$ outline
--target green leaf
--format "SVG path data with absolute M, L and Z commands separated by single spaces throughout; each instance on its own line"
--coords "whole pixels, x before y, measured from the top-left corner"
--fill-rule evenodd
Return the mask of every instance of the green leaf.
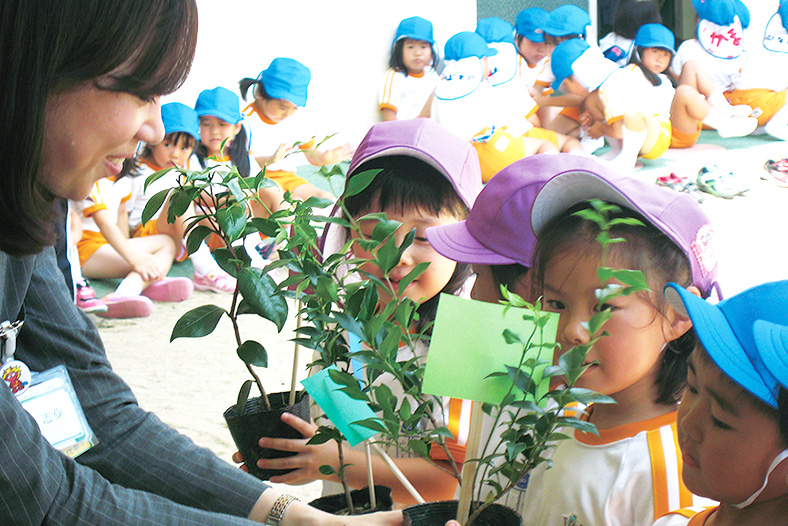
M 256 230 L 262 234 L 268 237 L 275 238 L 278 233 L 280 228 L 279 224 L 275 221 L 268 218 L 263 218 L 255 217 L 250 221 Z
M 186 243 L 189 254 L 192 254 L 197 251 L 200 245 L 206 238 L 212 234 L 212 230 L 208 227 L 203 225 L 197 225 L 189 232 Z
M 160 210 L 166 200 L 169 193 L 170 193 L 170 189 L 166 189 L 158 192 L 149 199 L 144 208 L 141 219 L 141 224 L 144 224 L 151 220 L 154 215 Z
M 171 343 L 175 338 L 188 337 L 202 337 L 212 333 L 222 315 L 227 314 L 224 309 L 215 305 L 203 305 L 185 313 L 176 323 L 173 329 L 170 339 Z
M 266 349 L 258 342 L 251 340 L 247 340 L 238 347 L 237 352 L 238 355 L 244 363 L 265 368 L 268 366 L 268 357 Z
M 352 422 L 351 426 L 352 425 L 358 426 L 370 429 L 376 432 L 381 433 L 386 433 L 386 428 L 381 423 L 379 419 L 375 418 L 370 418 L 366 419 Z
M 346 187 L 343 193 L 345 198 L 356 195 L 366 189 L 367 187 L 382 170 L 378 169 L 373 170 L 368 170 L 355 174 L 347 180 Z
M 253 380 L 246 380 L 241 387 L 237 398 L 236 409 L 237 414 L 240 416 L 243 412 L 249 396 L 251 388 L 253 384 Z
M 379 267 L 383 275 L 385 275 L 395 267 L 398 261 L 398 249 L 395 237 L 388 237 L 388 240 L 379 247 L 375 255 L 374 260 L 375 264 Z
M 245 208 L 240 205 L 232 205 L 226 208 L 221 208 L 216 211 L 216 219 L 222 231 L 229 241 L 232 242 L 240 238 L 246 226 L 247 218 Z
M 327 476 L 337 475 L 337 473 L 335 469 L 329 465 L 321 465 L 319 468 L 319 472 L 324 475 Z
M 430 264 L 429 262 L 421 262 L 414 267 L 405 277 L 400 280 L 398 287 L 398 294 L 402 296 L 406 288 L 417 278 L 426 271 Z
M 415 453 L 417 455 L 423 458 L 429 458 L 429 448 L 428 444 L 424 441 L 420 440 L 410 440 L 408 443 L 408 449 Z
M 249 266 L 251 261 L 250 257 L 242 247 L 235 247 L 231 250 L 225 246 L 214 250 L 213 254 L 214 258 L 221 268 L 234 277 L 238 278 L 238 270 L 239 266 Z
M 167 220 L 169 224 L 174 224 L 177 218 L 185 215 L 192 205 L 192 198 L 193 192 L 181 189 L 174 189 L 170 195 L 167 208 Z
M 231 194 L 232 194 L 236 201 L 241 202 L 245 201 L 246 195 L 241 188 L 238 179 L 232 179 L 227 183 L 227 187 Z
M 259 269 L 243 267 L 238 274 L 238 286 L 241 293 L 250 310 L 256 314 L 274 323 L 280 332 L 287 320 L 288 310 L 286 299 L 277 292 L 277 286 L 273 279 Z
M 402 224 L 401 222 L 387 219 L 381 219 L 375 226 L 372 233 L 371 239 L 377 241 L 383 241 L 393 234 Z

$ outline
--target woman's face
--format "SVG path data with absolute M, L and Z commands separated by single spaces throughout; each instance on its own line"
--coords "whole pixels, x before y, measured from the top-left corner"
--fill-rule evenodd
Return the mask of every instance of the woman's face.
M 160 97 L 145 100 L 129 93 L 112 91 L 96 87 L 93 82 L 49 97 L 45 111 L 42 157 L 42 169 L 44 185 L 56 196 L 80 201 L 88 195 L 94 183 L 103 177 L 119 175 L 125 160 L 133 157 L 140 141 L 155 144 L 162 141 L 164 133 L 160 109 Z

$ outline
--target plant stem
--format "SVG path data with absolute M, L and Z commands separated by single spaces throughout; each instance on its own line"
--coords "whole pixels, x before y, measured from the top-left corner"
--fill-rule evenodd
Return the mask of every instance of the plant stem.
M 343 487 L 348 509 L 348 513 L 351 515 L 355 515 L 355 511 L 350 490 L 344 470 L 344 454 L 342 444 L 340 440 L 337 441 L 339 460 L 339 469 L 337 472 Z

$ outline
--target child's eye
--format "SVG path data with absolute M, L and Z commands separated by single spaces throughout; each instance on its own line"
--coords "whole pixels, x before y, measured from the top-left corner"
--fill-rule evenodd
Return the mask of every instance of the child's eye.
M 727 424 L 719 420 L 712 415 L 711 416 L 712 424 L 716 427 L 723 430 L 732 430 L 733 428 Z
M 595 306 L 595 311 L 598 312 L 609 311 L 613 312 L 612 311 L 616 310 L 616 307 L 608 303 L 603 304 Z
M 552 311 L 558 311 L 562 310 L 566 307 L 565 306 L 561 301 L 557 300 L 547 300 L 546 299 L 545 304 L 548 309 Z
M 424 236 L 417 236 L 413 239 L 416 241 L 422 243 L 427 243 L 428 241 L 428 239 Z

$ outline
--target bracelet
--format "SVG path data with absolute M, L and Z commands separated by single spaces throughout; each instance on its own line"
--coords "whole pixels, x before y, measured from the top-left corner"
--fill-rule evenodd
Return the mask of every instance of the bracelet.
M 298 499 L 292 495 L 284 494 L 277 498 L 273 505 L 266 521 L 266 526 L 280 526 L 283 516 L 287 509 L 293 501 L 297 501 Z

